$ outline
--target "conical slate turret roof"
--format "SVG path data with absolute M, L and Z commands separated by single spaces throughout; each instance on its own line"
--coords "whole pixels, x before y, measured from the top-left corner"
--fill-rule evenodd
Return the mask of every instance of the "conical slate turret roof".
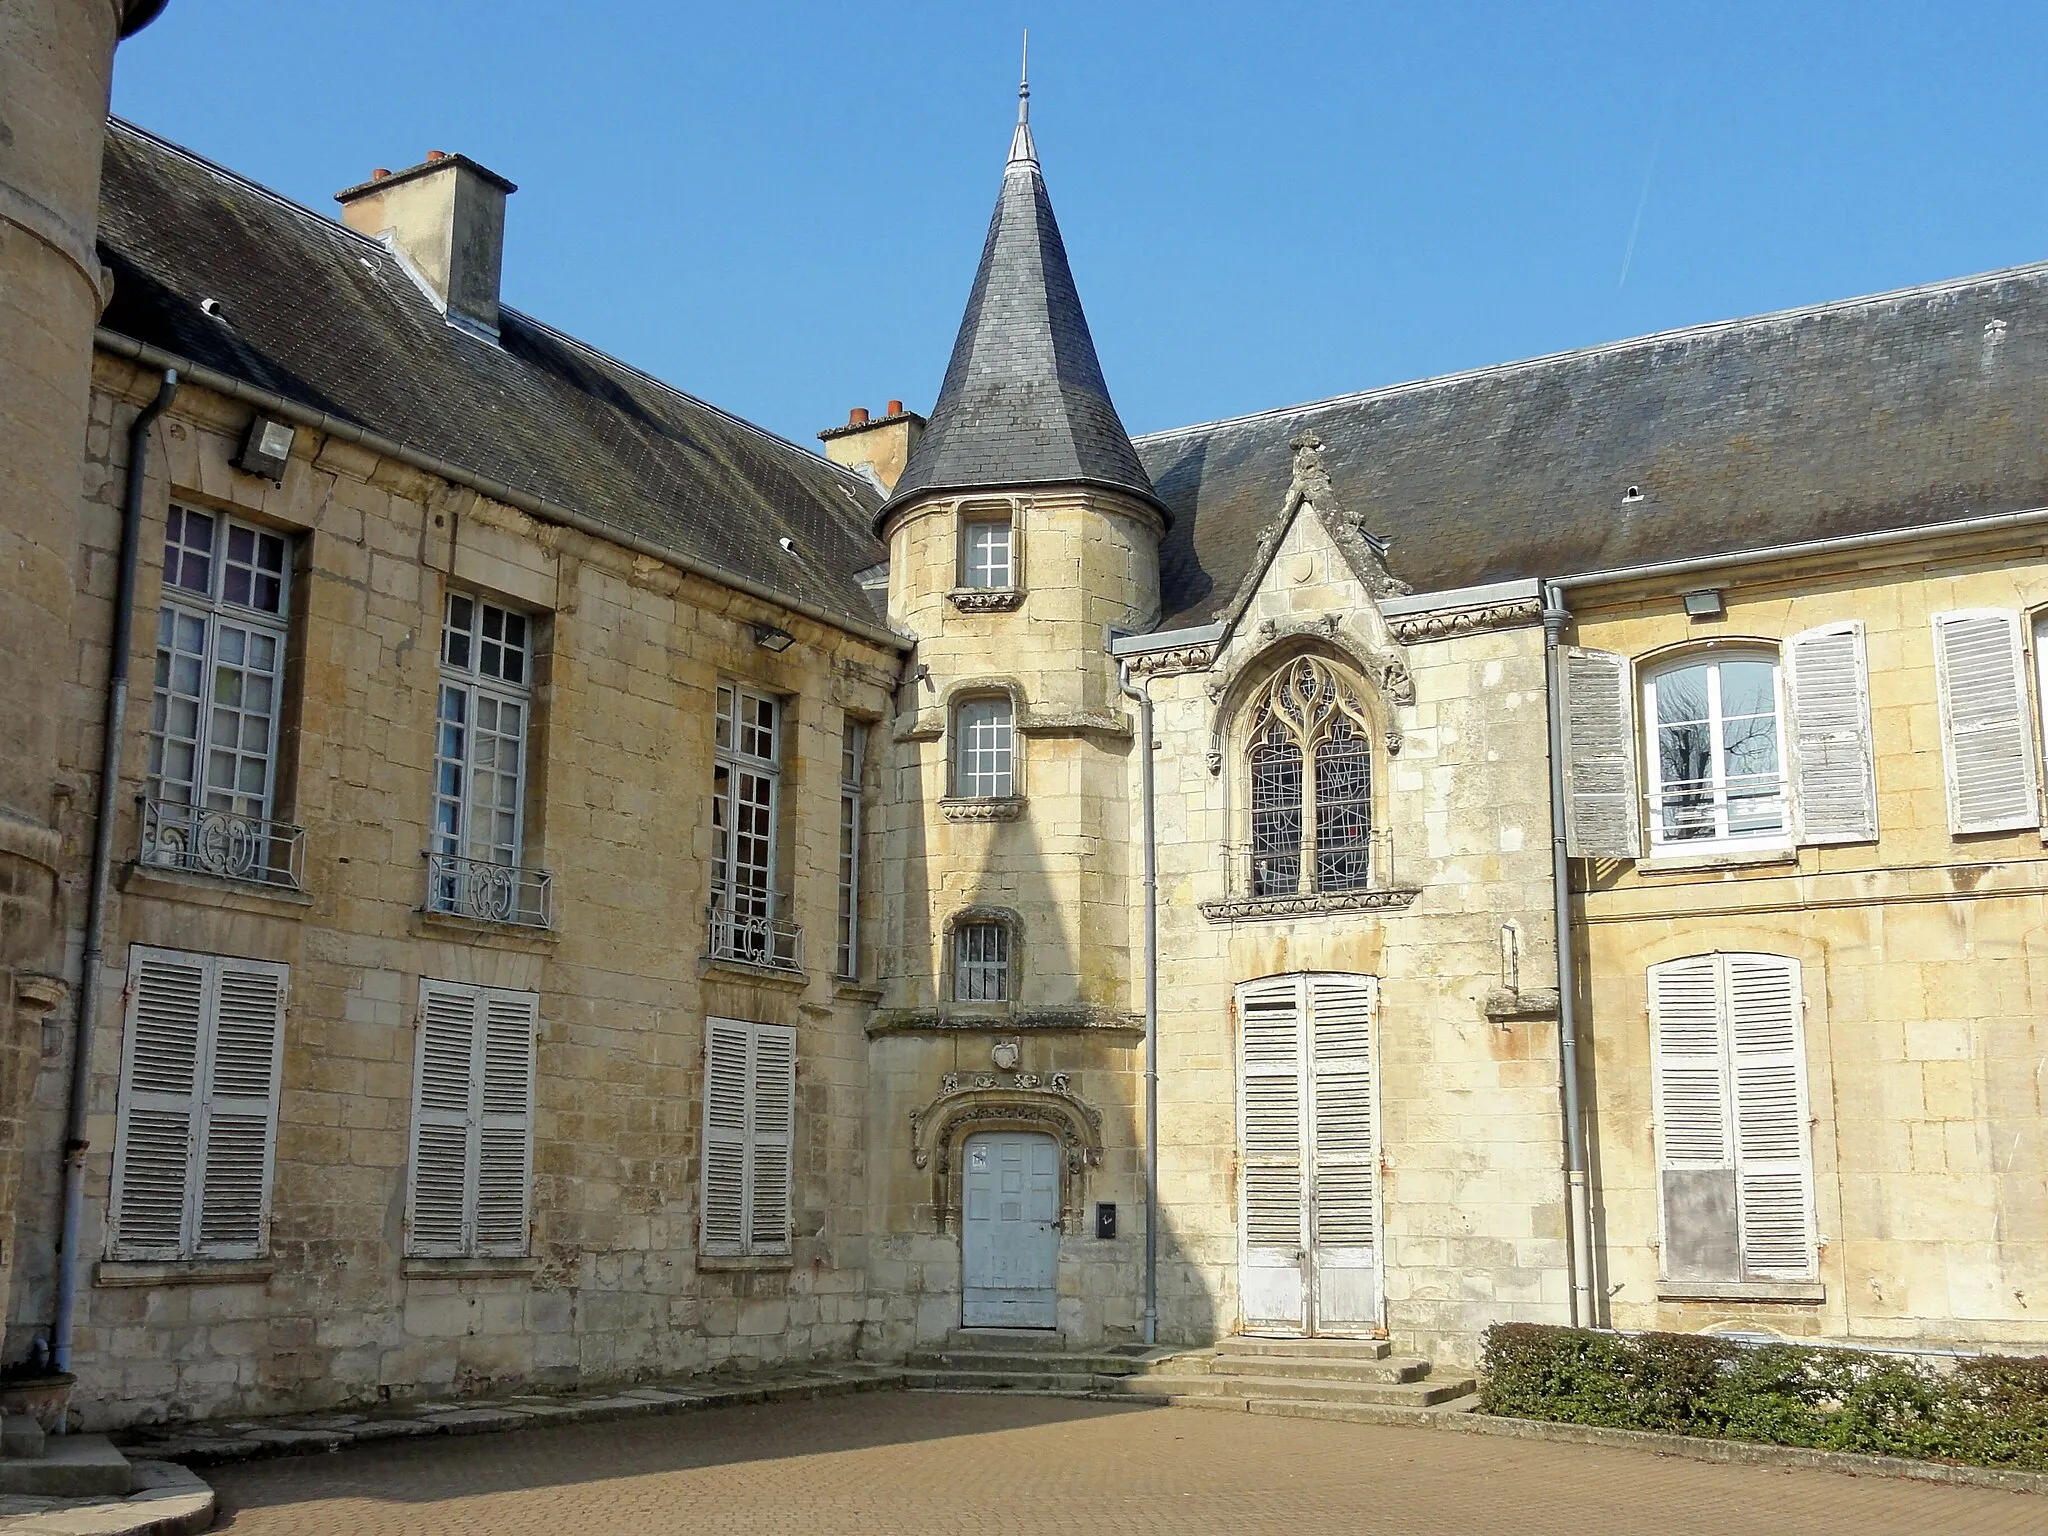
M 1028 86 L 1020 86 L 1019 118 L 1001 191 L 944 382 L 926 428 L 881 515 L 926 492 L 1012 489 L 1038 485 L 1088 483 L 1130 491 L 1165 511 L 1109 397 L 1035 153 L 1028 120 Z

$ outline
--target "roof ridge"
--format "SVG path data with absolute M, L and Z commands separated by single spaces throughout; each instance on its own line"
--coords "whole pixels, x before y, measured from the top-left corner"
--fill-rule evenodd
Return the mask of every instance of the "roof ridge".
M 2048 275 L 2048 258 L 1900 288 L 1691 325 L 1445 373 L 1237 415 L 1134 435 L 1133 443 L 1161 442 L 1195 433 L 1314 412 L 1553 365 L 1570 360 L 1595 357 L 1704 336 L 1959 291 L 1994 280 L 2029 275 Z
M 627 372 L 678 398 L 709 411 L 762 438 L 830 469 L 836 478 L 871 492 L 872 487 L 863 479 L 816 452 L 683 389 L 511 305 L 503 304 L 499 307 L 559 341 Z M 109 114 L 110 126 L 221 177 L 290 212 L 314 221 L 324 233 L 334 234 L 390 257 L 392 253 L 382 242 L 348 227 L 338 219 L 312 208 L 176 142 L 117 115 Z

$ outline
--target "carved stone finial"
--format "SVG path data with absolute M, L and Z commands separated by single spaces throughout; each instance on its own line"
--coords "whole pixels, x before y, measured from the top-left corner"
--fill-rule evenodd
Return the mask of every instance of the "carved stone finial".
M 1325 511 L 1334 511 L 1334 491 L 1322 461 L 1322 440 L 1312 431 L 1305 431 L 1292 439 L 1290 446 L 1294 452 L 1292 489 Z

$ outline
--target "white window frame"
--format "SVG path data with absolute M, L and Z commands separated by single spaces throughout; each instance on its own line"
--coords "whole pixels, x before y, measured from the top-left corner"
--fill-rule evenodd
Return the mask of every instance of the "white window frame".
M 1783 657 L 1775 647 L 1752 645 L 1690 650 L 1641 668 L 1639 704 L 1649 838 L 1652 853 L 1672 856 L 1742 849 L 1773 849 L 1794 847 L 1794 813 L 1792 801 Z M 1729 832 L 1723 713 L 1720 702 L 1721 665 L 1730 662 L 1762 662 L 1772 669 L 1772 719 L 1776 742 L 1778 786 L 1775 796 L 1758 800 L 1777 806 L 1779 827 L 1751 832 Z M 1663 821 L 1664 795 L 1656 695 L 1660 679 L 1693 668 L 1706 668 L 1711 778 L 1703 782 L 1713 801 L 1714 830 L 1711 836 L 1690 838 L 1669 836 Z
M 274 820 L 277 760 L 289 640 L 292 546 L 290 536 L 216 512 L 173 502 L 167 515 L 147 770 L 147 797 L 158 802 L 207 808 L 260 821 Z M 261 790 L 210 787 L 210 760 L 217 751 L 231 751 L 238 764 L 259 754 L 244 740 L 228 746 L 216 739 L 226 712 L 239 727 L 247 713 L 238 701 L 231 711 L 217 702 L 223 673 L 231 671 L 269 682 L 270 703 L 259 753 L 263 764 Z M 225 655 L 233 633 L 269 643 L 275 664 L 265 673 Z M 165 777 L 172 745 L 189 746 L 193 754 L 191 779 Z M 174 687 L 181 657 L 196 660 L 199 675 L 196 695 Z M 171 713 L 182 703 L 193 709 L 192 736 L 171 736 Z M 184 541 L 196 517 L 210 526 L 211 547 L 203 552 Z M 251 602 L 238 602 L 229 596 L 230 576 L 238 571 L 249 581 Z M 254 602 L 261 579 L 278 583 L 275 611 Z M 250 538 L 250 561 L 231 560 L 229 550 L 237 534 Z M 203 563 L 203 588 L 187 586 L 192 567 Z M 270 550 L 279 558 L 274 570 L 261 562 Z
M 450 588 L 445 594 L 436 715 L 433 850 L 436 854 L 516 867 L 524 862 L 525 812 L 532 717 L 535 624 L 531 615 L 467 590 Z M 475 824 L 480 816 L 496 816 L 497 807 L 480 805 L 475 792 L 479 753 L 479 703 L 518 710 L 519 727 L 515 738 L 511 830 L 509 840 L 492 834 L 479 838 Z M 518 642 L 487 638 L 486 627 L 494 614 L 503 637 L 516 622 L 522 632 Z M 458 604 L 469 604 L 470 623 L 459 631 L 453 618 Z M 462 699 L 463 719 L 451 720 L 447 709 L 452 698 Z M 449 731 L 461 731 L 460 756 L 449 753 Z M 508 678 L 503 658 L 517 658 L 517 678 Z M 495 670 L 484 665 L 489 650 L 496 650 L 502 658 Z M 452 792 L 446 782 L 452 769 L 461 779 Z M 487 733 L 495 743 L 509 739 L 501 729 Z M 453 654 L 459 638 L 467 654 L 459 658 Z M 493 777 L 503 777 L 502 767 L 493 767 Z
M 1017 588 L 1017 541 L 1014 515 L 992 515 L 982 512 L 968 512 L 961 515 L 959 585 L 964 589 L 983 591 L 1011 591 Z M 978 550 L 977 535 L 991 535 L 999 529 L 1002 535 L 1000 541 L 991 538 Z M 998 542 L 1000 546 L 1000 562 L 995 557 Z
M 788 1026 L 714 1017 L 706 1020 L 700 1153 L 699 1210 L 700 1255 L 712 1258 L 778 1257 L 792 1253 L 796 1176 L 794 1157 L 798 1032 Z M 780 1172 L 782 1212 L 760 1198 L 761 1188 Z
M 745 917 L 761 917 L 773 923 L 779 912 L 778 884 L 780 876 L 781 758 L 788 727 L 787 700 L 728 680 L 717 684 L 714 753 L 714 835 L 719 845 L 714 853 L 711 899 L 713 907 Z M 733 876 L 741 833 L 738 820 L 740 778 L 744 773 L 765 781 L 767 830 L 762 892 L 747 894 L 761 903 L 761 912 L 740 912 L 735 899 Z M 761 726 L 742 718 L 746 705 L 766 704 L 772 712 L 766 753 L 757 750 Z M 722 769 L 726 776 L 723 790 L 718 787 L 717 773 Z
M 405 1253 L 412 1258 L 524 1257 L 529 1253 L 533 1198 L 532 1160 L 537 1079 L 538 994 L 421 977 L 415 1029 L 414 1075 L 406 1184 Z M 517 1210 L 508 1210 L 505 1183 L 510 1180 Z M 486 1191 L 496 1189 L 497 1209 L 486 1210 Z
M 861 968 L 862 841 L 866 831 L 863 789 L 870 732 L 868 723 L 849 716 L 844 718 L 840 770 L 836 953 L 835 973 L 843 979 L 858 979 Z
M 289 968 L 281 963 L 133 945 L 130 954 L 106 1251 L 114 1259 L 177 1260 L 257 1258 L 267 1254 Z M 156 1191 L 156 1210 L 176 1204 L 175 1236 L 168 1240 L 146 1236 L 147 1216 L 130 1167 L 160 1169 L 175 1156 L 184 1160 L 179 1192 Z M 138 1046 L 147 1032 L 161 1049 L 155 1062 L 138 1063 Z M 224 994 L 231 988 L 241 995 L 226 1006 L 238 1015 L 224 1022 Z
M 954 798 L 966 799 L 1012 799 L 1018 797 L 1020 774 L 1015 700 L 1007 693 L 975 694 L 955 701 L 952 714 L 953 740 L 951 756 Z M 983 711 L 990 711 L 986 720 L 977 718 Z M 984 768 L 981 759 L 987 758 L 990 765 Z M 981 739 L 984 735 L 993 738 L 985 743 Z

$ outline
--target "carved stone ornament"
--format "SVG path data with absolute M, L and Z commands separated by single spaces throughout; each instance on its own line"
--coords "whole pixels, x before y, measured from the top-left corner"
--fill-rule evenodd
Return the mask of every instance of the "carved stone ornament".
M 1013 611 L 1022 605 L 1026 594 L 1022 588 L 957 588 L 947 592 L 947 599 L 958 612 L 965 613 L 993 613 Z
M 1343 892 L 1307 893 L 1254 897 L 1238 897 L 1201 902 L 1200 911 L 1211 922 L 1261 921 L 1359 912 L 1404 910 L 1413 903 L 1420 891 L 1413 888 L 1378 888 Z
M 991 1061 L 1000 1070 L 1015 1070 L 1019 1064 L 1021 1057 L 1021 1049 L 1020 1042 L 1014 1039 L 1004 1039 L 996 1042 L 991 1051 Z
M 1213 748 L 1206 753 L 1206 763 L 1208 771 L 1212 777 L 1219 776 L 1223 766 L 1225 755 L 1221 749 Z
M 1004 797 L 1000 798 L 947 798 L 940 801 L 941 815 L 950 822 L 1006 822 L 1018 820 L 1022 816 L 1025 802 L 1022 797 Z
M 956 1173 L 959 1145 L 976 1130 L 1018 1130 L 1046 1132 L 1060 1144 L 1061 1205 L 1064 1218 L 1075 1223 L 1081 1219 L 1084 1170 L 1100 1165 L 1103 1151 L 1100 1112 L 1070 1092 L 1070 1078 L 1065 1072 L 1052 1074 L 1050 1086 L 1041 1086 L 1037 1073 L 975 1074 L 971 1086 L 960 1086 L 960 1073 L 944 1074 L 940 1092 L 930 1103 L 910 1113 L 913 1165 L 934 1175 L 934 1202 L 943 1232 L 955 1225 L 960 1203 Z
M 1542 614 L 1541 603 L 1536 597 L 1445 612 L 1406 615 L 1388 619 L 1389 629 L 1395 638 L 1405 644 L 1449 638 L 1492 629 L 1518 627 L 1540 621 Z
M 1128 660 L 1130 674 L 1134 677 L 1180 673 L 1206 670 L 1213 664 L 1218 648 L 1212 643 L 1183 646 L 1131 656 Z
M 1304 500 L 1318 510 L 1367 591 L 1375 600 L 1406 594 L 1412 589 L 1393 575 L 1386 562 L 1387 544 L 1367 533 L 1362 522 L 1344 514 L 1322 460 L 1322 441 L 1310 430 L 1295 437 L 1290 444 L 1294 454 L 1292 483 L 1284 505 L 1283 523 Z

